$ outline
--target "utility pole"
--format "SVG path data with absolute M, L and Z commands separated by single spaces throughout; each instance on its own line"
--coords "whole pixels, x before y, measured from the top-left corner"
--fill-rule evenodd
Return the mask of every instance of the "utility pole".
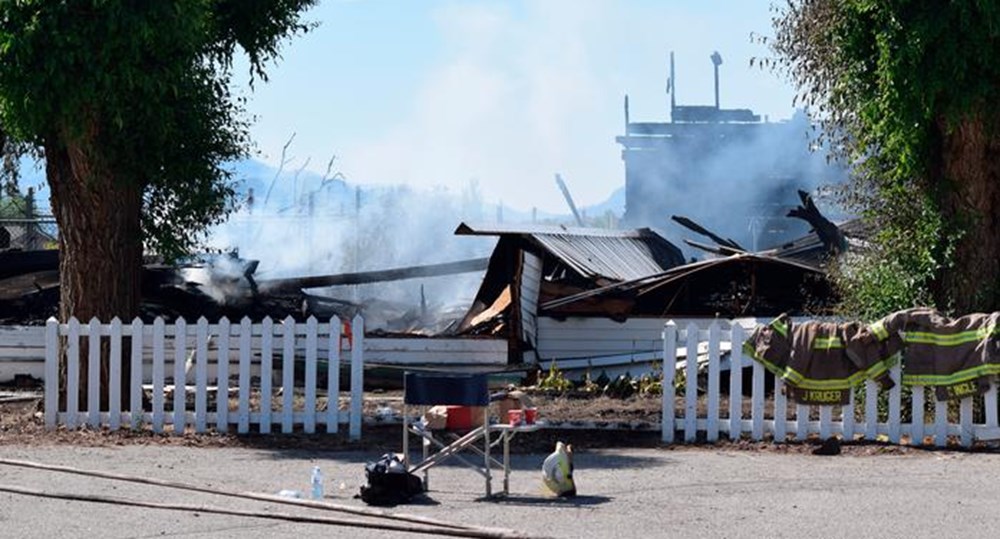
M 29 187 L 25 199 L 25 205 L 24 210 L 26 222 L 25 227 L 25 250 L 37 250 L 37 225 L 35 211 L 35 193 L 33 187 Z

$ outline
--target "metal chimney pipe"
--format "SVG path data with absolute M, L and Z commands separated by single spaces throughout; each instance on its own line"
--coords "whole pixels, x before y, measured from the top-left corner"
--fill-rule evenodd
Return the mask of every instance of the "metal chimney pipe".
M 670 106 L 671 122 L 674 122 L 674 115 L 676 90 L 674 66 L 674 52 L 670 51 L 670 73 L 668 83 L 668 90 L 670 94 Z
M 625 130 L 625 134 L 628 135 L 629 129 L 630 120 L 629 107 L 629 99 L 628 94 L 625 94 L 624 99 L 624 110 Z
M 721 55 L 715 50 L 710 57 L 714 67 L 714 86 L 715 108 L 720 109 L 719 90 L 719 67 L 722 63 Z

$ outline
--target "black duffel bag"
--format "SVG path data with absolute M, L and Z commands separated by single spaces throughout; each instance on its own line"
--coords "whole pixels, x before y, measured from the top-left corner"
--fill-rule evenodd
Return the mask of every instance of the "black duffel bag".
M 392 506 L 409 502 L 413 497 L 424 492 L 423 484 L 420 478 L 413 474 L 407 472 L 405 465 L 397 456 L 390 454 L 385 454 L 376 461 L 367 463 L 365 467 L 365 472 L 367 484 L 361 487 L 359 497 L 367 504 L 377 506 Z

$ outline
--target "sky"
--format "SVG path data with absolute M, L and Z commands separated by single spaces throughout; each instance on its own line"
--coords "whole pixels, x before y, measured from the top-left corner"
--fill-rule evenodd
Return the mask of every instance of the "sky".
M 319 26 L 285 44 L 281 59 L 269 69 L 269 82 L 253 87 L 247 108 L 256 120 L 251 132 L 261 161 L 276 167 L 281 160 L 282 148 L 294 133 L 286 155 L 286 170 L 302 168 L 323 174 L 334 156 L 333 171 L 358 184 L 407 184 L 419 189 L 441 186 L 458 193 L 475 181 L 488 204 L 503 204 L 524 210 L 567 211 L 553 174 L 561 173 L 579 206 L 599 203 L 624 184 L 624 168 L 615 138 L 624 131 L 623 97 L 629 94 L 631 121 L 667 121 L 670 97 L 665 93 L 669 53 L 675 51 L 677 104 L 712 104 L 712 51 L 722 54 L 720 102 L 723 108 L 750 108 L 774 122 L 792 116 L 793 87 L 775 74 L 750 66 L 750 58 L 767 56 L 769 51 L 750 36 L 772 34 L 770 0 L 325 0 L 304 15 Z

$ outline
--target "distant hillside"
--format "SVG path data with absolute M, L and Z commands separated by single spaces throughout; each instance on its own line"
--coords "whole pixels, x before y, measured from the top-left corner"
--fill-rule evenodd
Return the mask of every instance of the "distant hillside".
M 233 167 L 236 177 L 242 181 L 238 189 L 241 199 L 245 199 L 249 191 L 253 189 L 255 209 L 266 208 L 270 211 L 285 212 L 295 205 L 295 201 L 304 206 L 309 204 L 308 198 L 312 192 L 314 206 L 351 211 L 355 202 L 357 185 L 340 180 L 328 180 L 324 185 L 322 176 L 310 171 L 298 172 L 294 166 L 282 171 L 276 178 L 277 169 L 259 161 L 249 159 L 236 163 Z M 504 204 L 499 215 L 506 222 L 531 222 L 533 218 L 541 222 L 573 223 L 573 216 L 569 210 L 557 213 L 541 211 L 533 213 L 530 208 L 517 208 Z M 609 210 L 619 219 L 624 212 L 625 204 L 625 187 L 619 187 L 604 202 L 580 208 L 588 220 L 603 217 Z M 362 204 L 375 199 L 382 193 L 395 189 L 407 190 L 407 186 L 366 186 L 360 183 Z M 482 220 L 493 221 L 498 219 L 498 206 L 483 203 Z
M 349 183 L 341 179 L 328 179 L 324 182 L 322 175 L 306 170 L 300 172 L 294 164 L 279 174 L 276 168 L 255 159 L 246 159 L 232 164 L 230 168 L 237 182 L 236 191 L 242 207 L 252 189 L 254 210 L 270 213 L 287 213 L 297 206 L 303 209 L 309 207 L 311 195 L 313 207 L 344 214 L 352 211 L 356 202 L 358 184 Z M 500 213 L 505 222 L 531 222 L 533 218 L 540 222 L 573 224 L 574 219 L 569 210 L 558 212 L 537 211 L 534 216 L 530 208 L 516 208 L 504 204 Z M 26 193 L 28 187 L 33 187 L 38 194 L 36 202 L 40 211 L 50 213 L 49 197 L 44 168 L 26 160 L 22 165 L 21 190 Z M 625 202 L 624 186 L 611 193 L 608 199 L 596 204 L 579 208 L 589 221 L 596 221 L 610 211 L 619 219 L 624 212 Z M 407 185 L 393 187 L 360 185 L 361 205 L 376 201 L 384 193 L 391 190 L 407 190 Z M 484 203 L 482 210 L 482 220 L 493 221 L 497 219 L 497 206 Z
M 616 216 L 620 218 L 623 214 L 625 210 L 625 187 L 623 186 L 612 192 L 608 199 L 595 205 L 584 207 L 587 216 L 594 217 L 600 216 L 610 211 Z

